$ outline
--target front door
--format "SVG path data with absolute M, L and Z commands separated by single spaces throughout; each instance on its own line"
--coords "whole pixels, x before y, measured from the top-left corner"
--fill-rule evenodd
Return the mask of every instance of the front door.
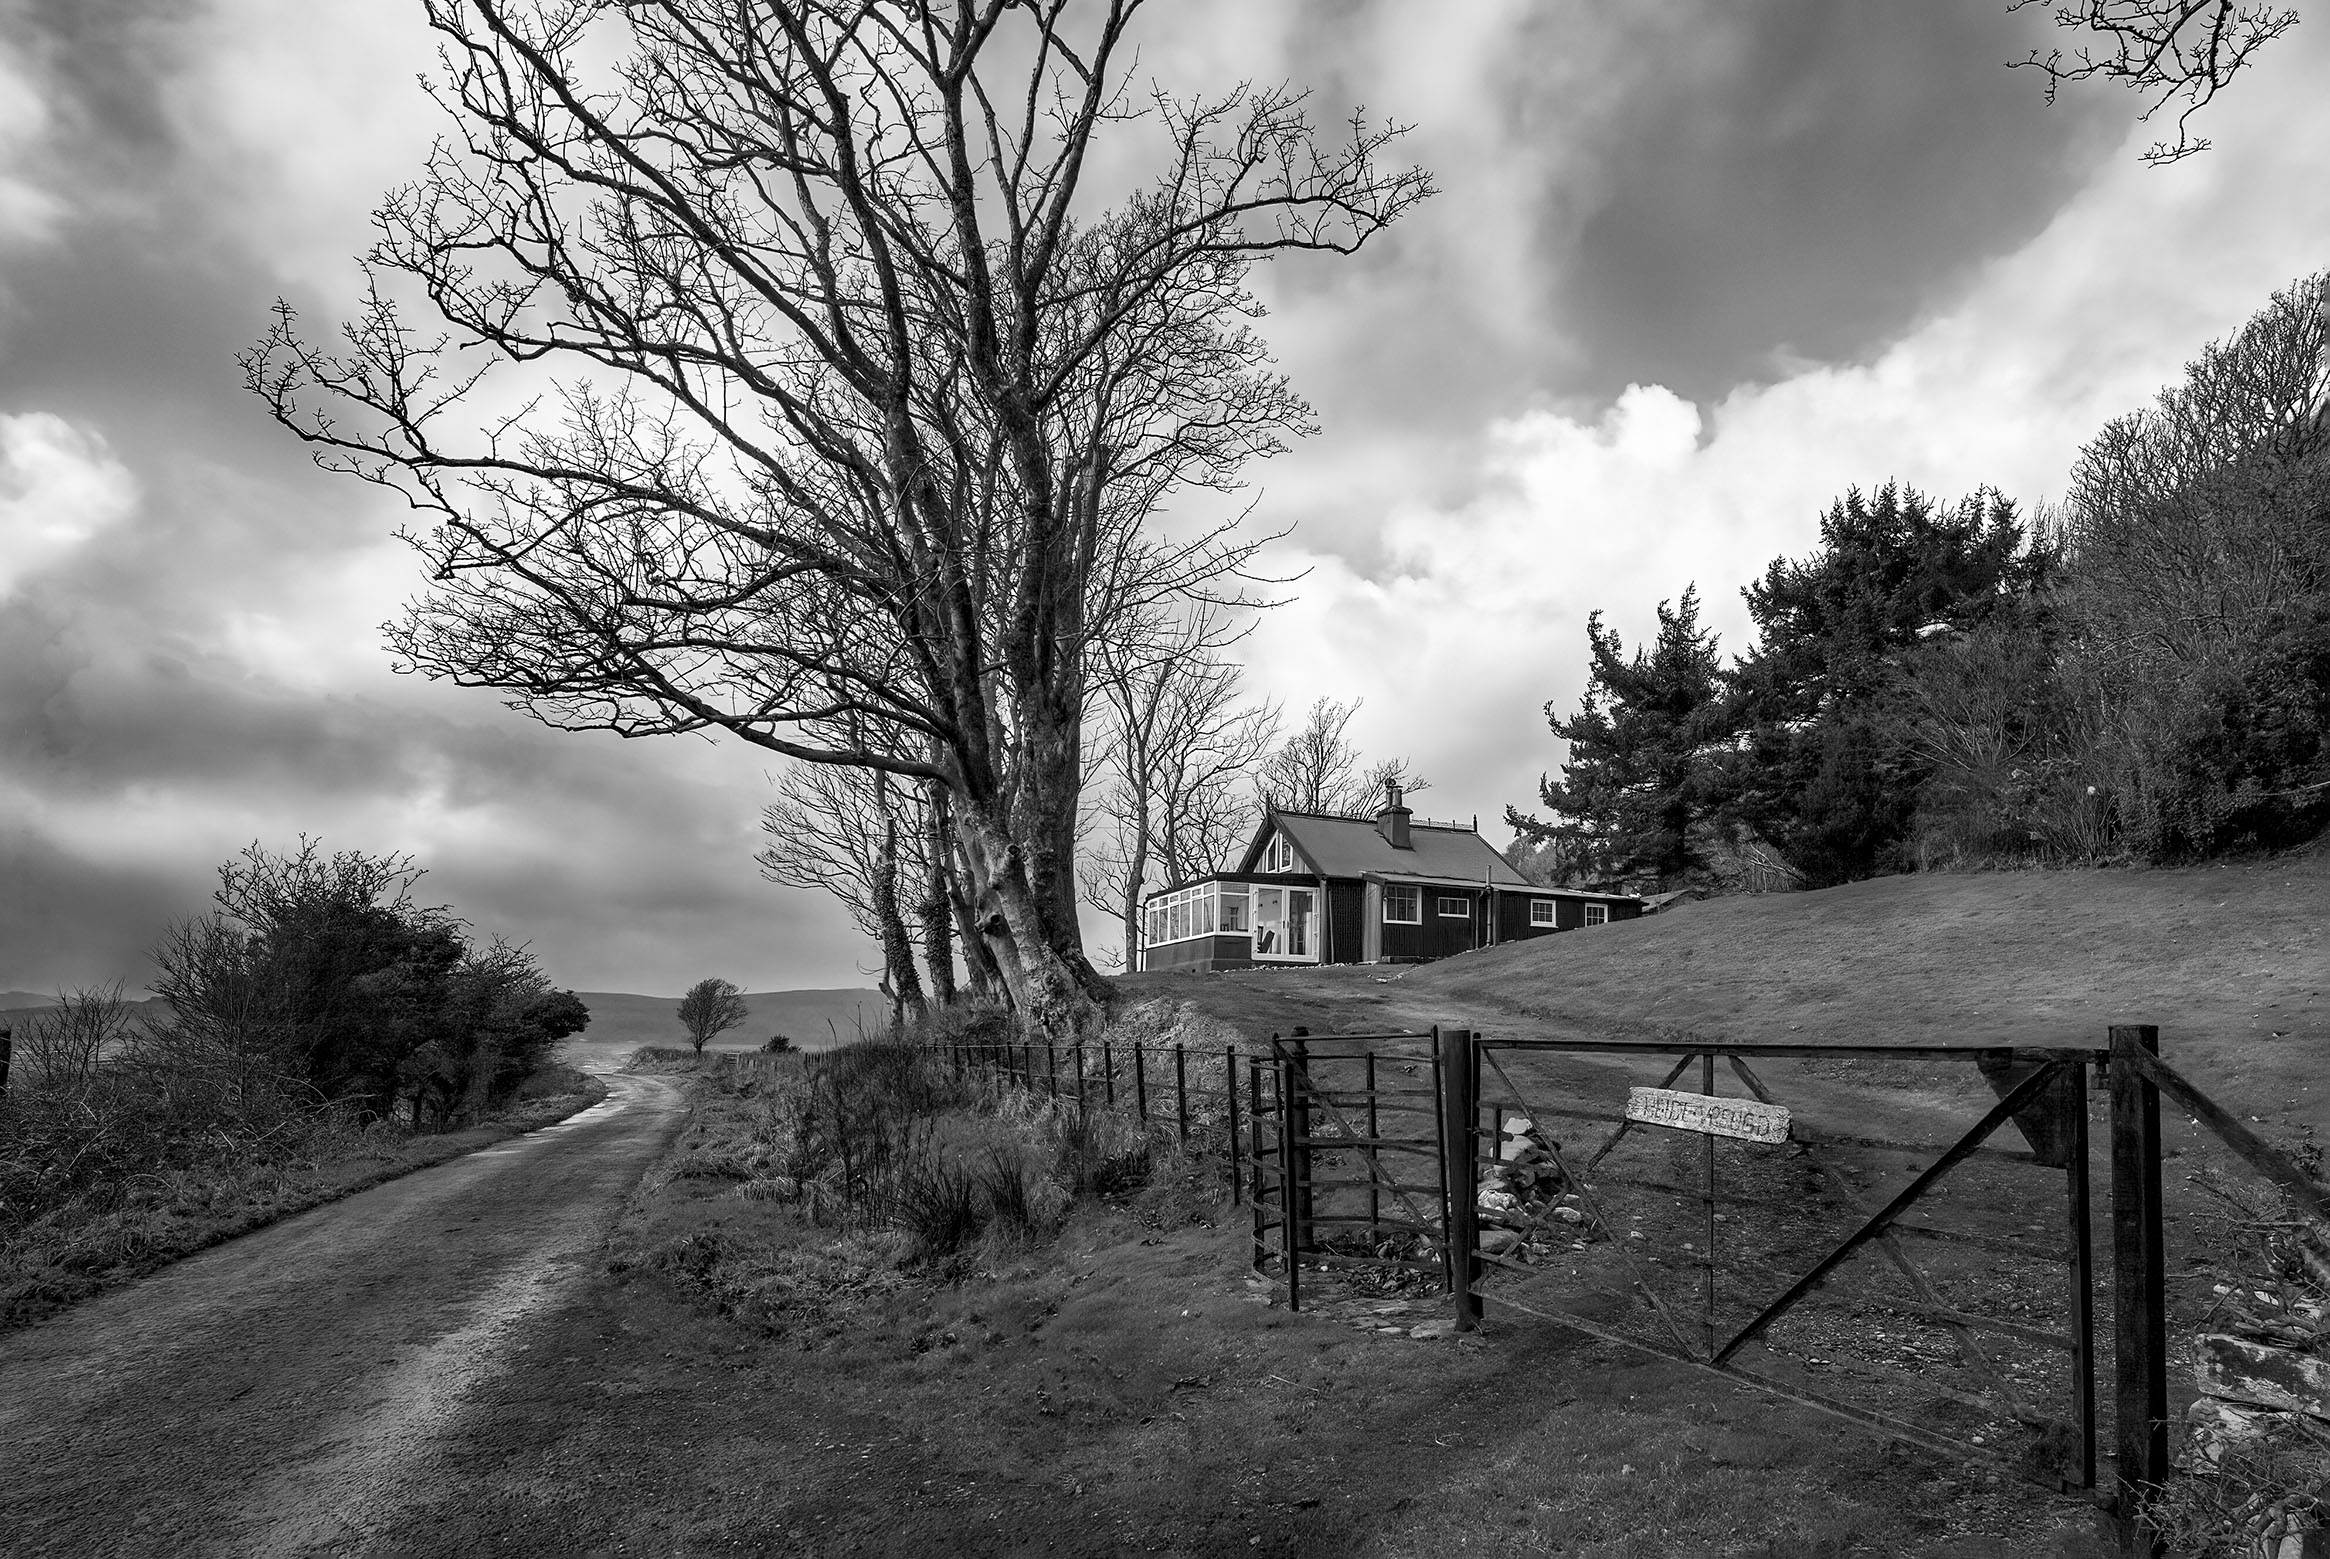
M 1258 887 L 1254 893 L 1253 939 L 1254 956 L 1258 960 L 1315 961 L 1317 893 L 1309 889 Z

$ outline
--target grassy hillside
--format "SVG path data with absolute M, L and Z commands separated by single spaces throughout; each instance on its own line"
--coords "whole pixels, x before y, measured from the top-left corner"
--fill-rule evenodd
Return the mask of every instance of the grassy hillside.
M 719 1037 L 714 1046 L 720 1049 L 755 1049 L 780 1032 L 805 1048 L 815 1049 L 855 1037 L 861 1024 L 870 1030 L 886 1019 L 886 1004 L 877 990 L 842 988 L 746 993 L 744 998 L 750 1014 L 743 1026 Z M 589 1029 L 568 1043 L 567 1052 L 576 1063 L 619 1060 L 643 1044 L 687 1044 L 686 1035 L 677 1018 L 678 997 L 585 991 L 576 993 L 592 1014 Z
M 2268 861 L 2172 870 L 2094 870 L 1893 877 L 1810 893 L 1740 897 L 1690 904 L 1650 919 L 1471 953 L 1431 965 L 1133 978 L 1130 988 L 1178 993 L 1245 1027 L 1355 1031 L 1441 1022 L 1514 1035 L 1646 1035 L 1673 1031 L 1735 1041 L 2097 1043 L 2112 1022 L 2160 1025 L 2164 1055 L 2228 1104 L 2281 1126 L 2330 1132 L 2330 852 L 2319 847 Z

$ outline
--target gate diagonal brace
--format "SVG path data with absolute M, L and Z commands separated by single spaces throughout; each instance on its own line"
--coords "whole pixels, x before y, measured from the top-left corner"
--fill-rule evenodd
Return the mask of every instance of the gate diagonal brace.
M 1297 1085 L 1309 1101 L 1318 1105 L 1341 1130 L 1354 1148 L 1376 1140 L 1360 1136 L 1347 1118 L 1323 1094 L 1314 1084 L 1309 1073 L 1307 1060 L 1298 1053 L 1288 1054 Z M 1363 1158 L 1372 1178 L 1394 1194 L 1418 1224 L 1438 1223 L 1437 1219 L 1428 1219 L 1400 1183 L 1391 1179 L 1370 1155 Z
M 2062 1063 L 2050 1063 L 2039 1068 L 2009 1092 L 1937 1160 L 1785 1291 L 1745 1324 L 1708 1359 L 1719 1367 L 1816 1286 L 1848 1256 L 1879 1234 L 2004 1123 L 2052 1083 Z
M 1936 1319 L 1953 1334 L 1964 1356 L 1994 1383 L 2017 1421 L 2033 1426 L 2050 1422 L 2016 1387 L 2007 1373 L 1995 1364 L 1970 1327 L 1943 1314 Z M 1910 1260 L 1890 1226 L 1879 1230 L 1874 1237 L 1883 1254 L 1924 1304 L 1934 1310 L 1946 1312 L 1952 1308 Z M 1853 1215 L 1867 1221 L 1869 1210 L 1858 1194 L 1822 1156 L 1820 1138 L 1807 1128 L 1797 1133 L 1808 1158 L 1832 1192 Z M 1778 1103 L 1741 1056 L 1726 1057 L 1734 1071 L 1760 1102 Z
M 1627 1241 L 1613 1237 L 1612 1241 L 1625 1261 L 1636 1286 L 1648 1299 L 1685 1359 L 1695 1362 L 1705 1362 L 1703 1352 L 1693 1349 L 1677 1321 L 1637 1263 Z M 1545 1139 L 1565 1182 L 1575 1187 L 1596 1222 L 1606 1230 L 1614 1228 L 1600 1206 L 1598 1200 L 1569 1167 L 1549 1134 Z M 1482 1046 L 1477 1053 L 1486 1061 L 1515 1100 L 1524 1110 L 1532 1107 L 1491 1050 Z M 1471 1169 L 1473 1147 L 1469 1141 L 1462 1147 L 1468 1166 L 1466 1195 L 1477 1195 L 1475 1178 Z M 1669 1079 L 1680 1074 L 1697 1052 L 1680 1061 Z M 1605 1149 L 1616 1142 L 1615 1135 Z

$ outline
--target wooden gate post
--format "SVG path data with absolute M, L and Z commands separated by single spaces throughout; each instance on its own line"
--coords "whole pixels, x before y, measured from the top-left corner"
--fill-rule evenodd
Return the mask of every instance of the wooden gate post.
M 1439 1083 L 1441 1097 L 1444 1189 L 1447 1198 L 1444 1239 L 1447 1278 L 1454 1302 L 1456 1330 L 1470 1332 L 1477 1324 L 1482 1310 L 1472 1288 L 1478 1277 L 1476 1161 L 1477 1103 L 1475 1095 L 1476 1063 L 1474 1038 L 1470 1029 L 1441 1029 Z
M 1312 1181 L 1312 1149 L 1307 1145 L 1312 1135 L 1310 1096 L 1312 1086 L 1308 1070 L 1307 1027 L 1296 1027 L 1286 1046 L 1295 1088 L 1287 1101 L 1289 1128 L 1296 1147 L 1293 1204 L 1298 1249 L 1309 1249 L 1312 1237 L 1315 1211 Z
M 12 1025 L 0 1021 L 0 1097 L 4 1097 L 6 1093 L 12 1057 Z
M 2167 1421 L 2165 1292 L 2158 1092 L 2133 1059 L 2137 1050 L 2158 1054 L 2158 1028 L 2147 1024 L 2110 1027 L 2115 1341 L 2116 1511 L 2122 1555 L 2151 1557 L 2162 1550 L 2140 1523 L 2145 1500 L 2169 1475 Z

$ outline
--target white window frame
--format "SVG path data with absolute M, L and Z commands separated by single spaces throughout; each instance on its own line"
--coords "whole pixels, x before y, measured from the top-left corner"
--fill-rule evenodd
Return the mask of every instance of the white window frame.
M 1609 906 L 1605 904 L 1589 903 L 1584 908 L 1583 925 L 1587 927 L 1601 926 L 1609 923 Z
M 1465 896 L 1437 895 L 1437 918 L 1464 918 L 1468 920 L 1472 918 L 1473 910 L 1471 899 Z M 1458 906 L 1454 911 L 1449 908 L 1451 904 Z
M 1274 831 L 1264 848 L 1262 862 L 1264 871 L 1275 873 L 1292 873 L 1301 869 L 1291 841 L 1282 831 Z
M 1247 935 L 1250 928 L 1244 927 L 1226 933 L 1221 931 L 1220 899 L 1226 894 L 1244 904 L 1248 890 L 1241 884 L 1226 885 L 1210 881 L 1184 888 L 1149 901 L 1146 946 L 1154 947 L 1196 940 L 1221 934 Z
M 1558 928 L 1557 901 L 1550 899 L 1531 899 L 1529 910 L 1529 925 L 1533 928 Z
M 1422 891 L 1420 887 L 1409 885 L 1386 885 L 1383 890 L 1383 901 L 1382 920 L 1386 925 L 1420 925 L 1422 921 Z M 1393 913 L 1393 898 L 1394 894 L 1403 894 L 1407 896 L 1410 913 L 1404 916 Z
M 1225 884 L 1217 884 L 1216 935 L 1251 935 L 1251 905 L 1248 887 L 1244 884 Z M 1233 903 L 1237 908 L 1237 925 L 1230 925 L 1228 912 Z

